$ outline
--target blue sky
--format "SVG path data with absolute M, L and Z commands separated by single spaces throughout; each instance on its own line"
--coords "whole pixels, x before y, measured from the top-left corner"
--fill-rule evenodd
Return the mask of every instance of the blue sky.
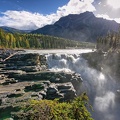
M 38 12 L 44 14 L 48 14 L 52 13 L 56 11 L 58 7 L 62 6 L 68 3 L 70 1 L 68 0 L 49 0 L 51 1 L 47 0 L 0 0 L 0 11 L 3 11 L 1 12 L 8 10 L 17 10 L 21 11 L 23 10 L 33 12 Z
M 0 0 L 0 26 L 5 26 L 12 27 L 17 29 L 26 30 L 31 30 L 35 29 L 40 28 L 48 24 L 53 24 L 62 17 L 71 14 L 79 14 L 84 12 L 89 11 L 94 13 L 96 17 L 102 17 L 106 19 L 113 20 L 114 20 L 120 23 L 120 13 L 119 15 L 120 9 L 120 0 Z

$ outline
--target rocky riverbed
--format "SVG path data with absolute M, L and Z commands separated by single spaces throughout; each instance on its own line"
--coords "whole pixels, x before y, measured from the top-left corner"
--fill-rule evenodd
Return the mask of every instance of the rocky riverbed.
M 60 101 L 67 101 L 72 99 L 78 95 L 79 95 L 80 90 L 80 86 L 82 82 L 81 76 L 80 75 L 76 73 L 56 72 L 52 72 L 48 70 L 48 68 L 45 56 L 35 53 L 27 53 L 27 54 L 23 52 L 11 50 L 0 50 L 0 116 L 0 120 L 11 117 L 11 112 L 13 112 L 19 110 L 19 106 L 20 106 L 26 102 L 31 99 L 35 99 L 39 100 L 44 99 L 48 99 L 52 100 L 58 97 Z

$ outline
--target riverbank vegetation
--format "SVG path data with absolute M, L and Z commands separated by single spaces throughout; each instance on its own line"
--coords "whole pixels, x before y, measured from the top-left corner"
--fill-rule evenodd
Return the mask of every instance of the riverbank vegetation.
M 60 120 L 94 120 L 91 117 L 91 115 L 86 108 L 86 106 L 87 106 L 91 107 L 88 104 L 88 98 L 84 92 L 80 97 L 75 98 L 72 102 L 62 102 L 62 103 L 57 100 L 32 100 L 26 105 L 24 107 L 19 113 L 15 114 L 14 115 L 14 119 L 17 120 L 28 120 L 29 117 L 29 120 Z
M 108 33 L 107 36 L 101 37 L 97 39 L 97 49 L 99 50 L 100 49 L 104 51 L 112 50 L 116 51 L 114 50 L 120 51 L 120 29 L 118 33 L 112 32 L 113 33 Z
M 30 49 L 28 48 L 35 49 L 57 49 L 74 48 L 82 48 L 80 47 L 84 48 L 88 47 L 89 48 L 96 46 L 93 43 L 81 42 L 76 41 L 72 40 L 70 40 L 62 38 L 45 35 L 37 34 L 23 34 L 17 33 L 11 34 L 13 33 L 8 33 L 4 31 L 1 28 L 0 31 L 0 48 L 25 48 Z

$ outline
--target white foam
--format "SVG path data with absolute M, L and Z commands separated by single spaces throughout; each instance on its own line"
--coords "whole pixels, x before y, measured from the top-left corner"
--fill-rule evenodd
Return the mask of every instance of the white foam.
M 112 92 L 106 92 L 105 95 L 101 96 L 96 96 L 95 101 L 94 107 L 98 110 L 102 112 L 105 112 L 114 107 L 115 103 L 114 101 L 115 97 L 115 94 Z

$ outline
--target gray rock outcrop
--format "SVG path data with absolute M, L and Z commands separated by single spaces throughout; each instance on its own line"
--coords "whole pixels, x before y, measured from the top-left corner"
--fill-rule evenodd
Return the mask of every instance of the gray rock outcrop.
M 24 103 L 31 99 L 37 99 L 35 100 L 46 99 L 52 100 L 56 98 L 57 98 L 61 101 L 68 101 L 72 99 L 78 95 L 78 93 L 82 80 L 82 79 L 79 74 L 74 73 L 56 72 L 52 72 L 47 70 L 47 64 L 45 56 L 43 55 L 29 53 L 27 54 L 16 54 L 8 59 L 0 62 L 0 110 L 1 112 L 4 108 L 4 112 L 9 110 L 9 115 L 10 113 L 10 112 L 18 110 L 19 106 Z M 0 118 L 4 117 L 0 113 Z

